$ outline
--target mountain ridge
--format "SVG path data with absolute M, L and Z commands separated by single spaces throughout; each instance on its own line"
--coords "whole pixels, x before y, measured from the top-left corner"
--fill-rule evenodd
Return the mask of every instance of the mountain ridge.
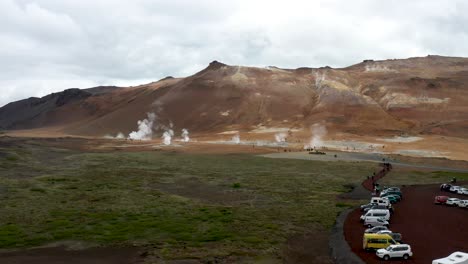
M 338 131 L 361 134 L 384 133 L 393 134 L 418 133 L 450 135 L 465 137 L 468 130 L 468 92 L 465 88 L 468 83 L 468 58 L 431 56 L 376 61 L 368 60 L 343 68 L 320 67 L 312 68 L 283 69 L 272 66 L 264 68 L 239 66 L 232 66 L 216 61 L 211 62 L 205 69 L 185 78 L 168 77 L 152 83 L 133 87 L 99 87 L 88 89 L 69 89 L 40 98 L 31 98 L 9 103 L 0 109 L 0 129 L 27 129 L 60 126 L 66 133 L 79 135 L 96 136 L 119 132 L 128 133 L 136 128 L 136 122 L 146 117 L 146 113 L 152 112 L 156 114 L 158 123 L 166 126 L 172 123 L 178 128 L 187 128 L 191 131 L 207 133 L 234 129 L 248 131 L 260 126 L 273 127 L 306 128 L 312 124 L 321 122 Z

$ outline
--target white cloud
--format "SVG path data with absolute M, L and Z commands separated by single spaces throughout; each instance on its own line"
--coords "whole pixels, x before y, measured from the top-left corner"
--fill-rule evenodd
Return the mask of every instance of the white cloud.
M 401 58 L 431 54 L 458 56 L 468 56 L 467 2 L 463 1 L 418 0 L 414 1 L 333 0 L 321 1 L 292 0 L 288 1 L 260 0 L 219 1 L 211 0 L 194 1 L 190 0 L 158 1 L 142 0 L 126 1 L 104 0 L 61 1 L 56 0 L 1 0 L 0 8 L 0 105 L 31 96 L 38 96 L 71 87 L 83 88 L 103 84 L 135 85 L 140 81 L 153 81 L 169 75 L 182 76 L 193 74 L 215 59 L 229 64 L 260 66 L 272 65 L 291 68 L 306 66 L 317 67 L 327 65 L 337 67 L 347 66 L 368 58 L 376 59 Z

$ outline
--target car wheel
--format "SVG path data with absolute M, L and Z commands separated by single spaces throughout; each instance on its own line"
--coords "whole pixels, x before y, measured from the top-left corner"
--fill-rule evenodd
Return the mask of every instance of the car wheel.
M 403 259 L 407 260 L 409 257 L 408 253 L 407 255 L 406 253 L 404 256 L 403 254 Z
M 385 260 L 389 260 L 391 258 L 387 255 L 386 255 L 382 258 Z
M 368 224 L 368 228 L 372 228 L 372 225 L 370 224 Z

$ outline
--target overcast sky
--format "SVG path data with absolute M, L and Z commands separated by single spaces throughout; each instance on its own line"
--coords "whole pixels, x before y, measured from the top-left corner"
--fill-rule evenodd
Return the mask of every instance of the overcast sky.
M 136 85 L 154 81 L 169 75 L 181 77 L 193 74 L 207 66 L 210 61 L 217 60 L 231 65 L 274 66 L 287 68 L 328 66 L 341 67 L 357 63 L 365 59 L 381 59 L 402 58 L 432 54 L 468 57 L 468 1 L 418 0 L 407 1 L 351 0 L 304 1 L 244 0 L 229 1 L 217 0 L 130 0 L 126 1 L 108 0 L 0 0 L 0 106 L 12 101 L 42 95 L 72 87 L 85 88 L 101 85 Z

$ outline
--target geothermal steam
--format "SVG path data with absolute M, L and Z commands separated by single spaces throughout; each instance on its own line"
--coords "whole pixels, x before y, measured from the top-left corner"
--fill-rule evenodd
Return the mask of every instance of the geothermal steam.
M 234 135 L 232 138 L 232 142 L 236 144 L 240 144 L 240 135 L 238 134 Z
M 287 134 L 285 133 L 276 133 L 275 135 L 275 139 L 277 143 L 282 143 L 286 142 Z
M 154 121 L 156 117 L 157 116 L 153 113 L 147 113 L 147 118 L 143 120 L 140 120 L 137 122 L 138 126 L 138 131 L 134 131 L 129 134 L 128 138 L 134 140 L 151 140 L 152 138 L 153 131 L 152 129 Z
M 182 139 L 183 142 L 188 142 L 190 141 L 189 134 L 188 130 L 184 128 L 183 130 L 182 128 L 182 135 L 181 133 Z
M 327 130 L 325 126 L 321 124 L 315 124 L 311 126 L 311 128 L 312 136 L 310 140 L 309 145 L 304 146 L 305 149 L 312 148 L 318 148 L 323 146 L 323 143 L 322 138 L 327 134 Z
M 174 131 L 171 129 L 169 129 L 165 131 L 162 136 L 164 145 L 170 145 L 172 140 L 172 138 L 174 135 Z

